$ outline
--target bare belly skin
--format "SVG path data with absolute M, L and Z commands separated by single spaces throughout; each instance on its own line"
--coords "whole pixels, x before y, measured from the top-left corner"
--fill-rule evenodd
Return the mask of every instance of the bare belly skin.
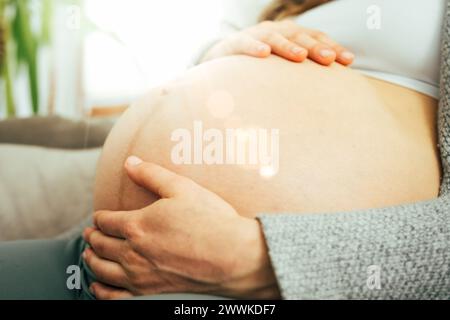
M 215 60 L 194 68 L 172 83 L 154 90 L 135 104 L 122 116 L 107 140 L 98 167 L 95 192 L 95 209 L 124 210 L 139 208 L 156 200 L 155 196 L 133 184 L 125 175 L 123 165 L 126 157 L 133 154 L 189 177 L 201 185 L 215 192 L 233 205 L 240 214 L 251 217 L 259 213 L 278 213 L 282 212 L 305 213 L 332 212 L 388 206 L 430 199 L 438 195 L 440 171 L 435 128 L 436 100 L 398 86 L 365 77 L 354 71 L 336 64 L 327 68 L 308 61 L 298 64 L 275 57 L 264 59 L 236 56 Z M 172 134 L 178 128 L 193 129 L 193 121 L 201 121 L 204 128 L 215 128 L 224 132 L 227 128 L 258 128 L 279 130 L 279 167 L 277 173 L 270 177 L 262 176 L 257 166 L 229 164 L 174 164 L 170 154 L 176 143 L 170 139 Z

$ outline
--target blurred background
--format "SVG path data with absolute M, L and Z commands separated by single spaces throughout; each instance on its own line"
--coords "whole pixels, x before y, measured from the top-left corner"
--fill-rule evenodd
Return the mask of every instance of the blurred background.
M 25 117 L 33 115 L 58 115 L 74 118 L 103 115 L 122 109 L 143 92 L 175 77 L 189 67 L 197 53 L 209 43 L 231 29 L 244 27 L 255 22 L 261 9 L 268 1 L 261 0 L 44 0 L 0 0 L 0 118 L 13 117 Z

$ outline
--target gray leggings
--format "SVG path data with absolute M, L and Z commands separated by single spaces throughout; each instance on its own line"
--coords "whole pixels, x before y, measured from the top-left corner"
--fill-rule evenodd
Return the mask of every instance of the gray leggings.
M 32 240 L 5 242 L 0 242 L 0 299 L 59 299 L 63 300 L 76 299 L 87 299 L 92 298 L 88 290 L 87 284 L 89 279 L 87 275 L 80 257 L 81 253 L 85 246 L 84 240 L 80 237 L 67 240 Z M 76 281 L 69 281 L 76 286 L 67 286 L 68 278 L 77 272 L 72 270 L 80 267 L 78 274 L 82 276 L 79 282 L 82 285 L 77 289 Z
M 56 300 L 95 299 L 88 289 L 90 284 L 95 278 L 81 259 L 81 254 L 87 245 L 80 235 L 68 240 L 28 240 L 22 241 L 0 242 L 0 300 L 18 299 L 23 300 L 35 300 L 39 299 Z M 137 299 L 156 300 L 168 299 L 181 300 L 221 300 L 226 298 L 214 296 L 185 293 L 178 294 L 166 294 L 135 298 Z M 79 267 L 80 273 L 80 289 L 69 289 L 67 283 L 73 272 L 66 273 L 70 266 Z M 72 285 L 74 282 L 69 281 Z

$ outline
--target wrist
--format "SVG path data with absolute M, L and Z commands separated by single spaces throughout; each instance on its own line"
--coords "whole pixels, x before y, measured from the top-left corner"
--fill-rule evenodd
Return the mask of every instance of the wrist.
M 239 248 L 233 253 L 233 269 L 231 270 L 232 278 L 236 279 L 228 284 L 231 291 L 231 295 L 239 298 L 264 299 L 280 299 L 281 295 L 277 283 L 276 277 L 272 267 L 261 225 L 257 219 L 247 218 L 240 216 L 239 228 L 236 228 L 237 233 L 235 238 L 238 242 L 235 248 Z

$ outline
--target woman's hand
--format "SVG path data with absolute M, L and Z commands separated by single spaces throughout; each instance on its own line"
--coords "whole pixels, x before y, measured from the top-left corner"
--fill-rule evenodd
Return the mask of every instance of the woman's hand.
M 212 47 L 204 56 L 203 61 L 219 58 L 223 56 L 241 54 L 262 58 L 267 57 L 272 53 L 295 62 L 301 62 L 308 58 L 322 65 L 329 65 L 335 61 L 344 65 L 348 65 L 352 63 L 354 59 L 354 55 L 349 51 L 335 42 L 322 32 L 301 27 L 291 20 L 284 20 L 278 22 L 266 21 L 237 33 L 230 36 Z
M 135 157 L 130 157 L 125 166 L 129 176 L 135 183 L 158 195 L 162 198 L 144 209 L 132 211 L 97 211 L 94 216 L 95 228 L 85 229 L 84 237 L 91 247 L 83 255 L 87 263 L 100 282 L 92 283 L 91 290 L 98 299 L 126 298 L 135 295 L 149 295 L 175 292 L 202 293 L 241 298 L 276 298 L 280 296 L 259 223 L 254 219 L 242 217 L 227 203 L 215 194 L 203 188 L 187 178 L 180 176 L 157 165 L 143 162 Z

